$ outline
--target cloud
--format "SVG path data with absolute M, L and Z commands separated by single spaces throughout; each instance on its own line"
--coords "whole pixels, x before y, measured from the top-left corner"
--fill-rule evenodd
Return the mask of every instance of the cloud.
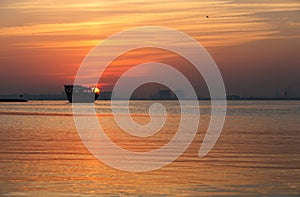
M 135 27 L 148 25 L 161 26 L 177 29 L 186 33 L 198 40 L 201 44 L 210 49 L 225 51 L 230 47 L 239 46 L 252 46 L 251 43 L 270 40 L 264 43 L 278 43 L 279 47 L 285 47 L 299 41 L 299 18 L 300 3 L 296 0 L 275 0 L 271 2 L 267 0 L 227 0 L 199 1 L 189 0 L 185 1 L 171 0 L 164 1 L 160 0 L 147 1 L 143 0 L 104 0 L 100 1 L 96 0 L 87 1 L 81 0 L 58 0 L 50 1 L 30 0 L 26 1 L 12 0 L 0 0 L 0 18 L 5 19 L 0 22 L 0 63 L 2 70 L 1 75 L 8 75 L 9 66 L 23 62 L 33 70 L 41 70 L 42 62 L 47 62 L 47 66 L 53 66 L 58 70 L 52 75 L 55 79 L 55 73 L 62 73 L 67 72 L 71 75 L 68 69 L 64 68 L 64 65 L 72 65 L 77 68 L 88 51 L 107 37 L 120 31 Z M 141 53 L 137 56 L 130 56 L 115 63 L 115 69 L 107 73 L 110 77 L 115 73 L 119 73 L 121 69 L 126 69 L 128 64 L 138 63 L 137 58 L 145 55 Z M 255 57 L 251 58 L 254 65 L 258 53 L 262 53 L 261 49 L 256 49 Z M 153 59 L 160 59 L 159 54 L 146 54 Z M 14 84 L 9 79 L 2 84 Z M 221 55 L 223 62 L 230 57 Z M 55 62 L 53 57 L 60 57 Z M 264 48 L 264 50 L 272 50 L 272 48 Z
M 7 20 L 5 25 L 1 25 L 0 30 L 0 36 L 4 36 L 10 38 L 18 36 L 31 36 L 33 35 L 44 36 L 45 44 L 34 44 L 34 40 L 19 44 L 22 46 L 34 47 L 44 47 L 48 45 L 51 49 L 55 45 L 60 46 L 62 45 L 52 40 L 53 44 L 49 44 L 47 37 L 68 35 L 73 36 L 73 40 L 69 39 L 64 41 L 71 43 L 66 45 L 77 47 L 79 40 L 83 40 L 82 45 L 89 43 L 92 47 L 96 42 L 84 40 L 86 36 L 93 36 L 99 38 L 95 40 L 103 39 L 106 36 L 131 27 L 147 25 L 159 25 L 179 29 L 195 37 L 208 46 L 220 46 L 236 44 L 263 39 L 270 38 L 277 32 L 269 23 L 262 19 L 257 13 L 266 12 L 290 11 L 297 10 L 300 5 L 295 2 L 275 1 L 275 3 L 270 3 L 266 1 L 262 1 L 255 3 L 252 1 L 190 1 L 180 2 L 171 0 L 167 2 L 158 0 L 149 2 L 143 1 L 93 1 L 89 2 L 77 0 L 72 2 L 65 0 L 48 3 L 37 1 L 18 1 L 7 3 L 1 8 L 1 12 Z M 14 18 L 20 19 L 22 15 L 19 25 L 15 23 Z M 205 16 L 209 16 L 208 20 Z

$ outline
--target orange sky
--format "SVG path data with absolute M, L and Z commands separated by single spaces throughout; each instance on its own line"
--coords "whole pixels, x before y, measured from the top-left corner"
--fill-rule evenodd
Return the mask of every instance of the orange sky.
M 72 83 L 77 70 L 83 59 L 91 49 L 108 36 L 129 28 L 148 25 L 161 26 L 178 29 L 188 34 L 205 46 L 215 60 L 223 76 L 228 94 L 274 95 L 276 89 L 282 90 L 288 88 L 297 90 L 300 79 L 300 54 L 300 2 L 296 0 L 266 0 L 198 1 L 179 1 L 173 0 L 163 1 L 159 0 L 147 1 L 137 0 L 95 1 L 71 0 L 49 1 L 29 0 L 25 1 L 11 0 L 0 0 L 0 7 L 0 70 L 0 94 L 17 93 L 60 93 L 63 89 L 63 85 Z M 165 62 L 165 56 L 158 52 L 145 57 L 145 54 L 132 56 L 137 62 L 141 62 L 140 56 L 145 60 L 153 58 Z M 119 62 L 113 62 L 121 69 L 135 62 L 123 57 Z

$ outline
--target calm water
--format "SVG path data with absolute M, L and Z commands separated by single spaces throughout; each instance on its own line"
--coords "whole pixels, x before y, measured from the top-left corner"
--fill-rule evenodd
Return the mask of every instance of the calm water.
M 94 158 L 83 145 L 75 128 L 72 115 L 71 105 L 64 101 L 33 101 L 26 103 L 0 103 L 0 196 L 93 196 L 97 195 L 110 196 L 154 195 L 159 196 L 206 196 L 210 195 L 229 196 L 233 195 L 240 196 L 295 196 L 300 195 L 300 101 L 230 101 L 224 129 L 216 145 L 206 157 L 200 159 L 197 154 L 207 128 L 210 112 L 209 101 L 201 101 L 201 122 L 198 133 L 193 142 L 183 155 L 174 162 L 161 169 L 153 171 L 140 173 L 126 172 L 113 169 Z M 96 105 L 99 120 L 109 138 L 121 147 L 134 151 L 146 151 L 158 148 L 167 142 L 176 133 L 179 117 L 179 108 L 176 101 L 162 101 L 170 115 L 164 127 L 160 133 L 145 139 L 134 137 L 122 132 L 115 123 L 109 108 L 109 102 L 97 100 Z M 146 123 L 150 118 L 145 114 L 151 101 L 134 101 L 131 106 L 131 110 L 134 120 L 141 123 Z

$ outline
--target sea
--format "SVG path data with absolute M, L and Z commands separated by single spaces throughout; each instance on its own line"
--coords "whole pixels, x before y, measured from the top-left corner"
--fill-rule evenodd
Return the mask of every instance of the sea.
M 216 144 L 205 157 L 198 157 L 199 149 L 207 130 L 210 119 L 210 101 L 199 101 L 199 108 L 201 112 L 197 133 L 188 148 L 174 161 L 158 169 L 142 172 L 125 171 L 121 169 L 116 169 L 95 157 L 85 146 L 75 125 L 72 110 L 72 105 L 66 101 L 30 101 L 26 103 L 0 103 L 0 196 L 300 196 L 300 101 L 274 101 L 270 100 L 259 101 L 228 101 L 226 120 L 220 136 Z M 180 104 L 176 101 L 130 101 L 130 112 L 133 120 L 141 124 L 146 124 L 149 120 L 148 109 L 154 102 L 159 102 L 166 108 L 167 116 L 165 123 L 159 132 L 152 136 L 146 137 L 133 136 L 123 131 L 116 123 L 110 107 L 110 101 L 95 101 L 95 108 L 97 118 L 105 133 L 111 141 L 124 149 L 134 152 L 145 152 L 158 149 L 166 144 L 176 133 L 179 125 L 180 115 Z M 136 160 L 132 159 L 133 165 Z

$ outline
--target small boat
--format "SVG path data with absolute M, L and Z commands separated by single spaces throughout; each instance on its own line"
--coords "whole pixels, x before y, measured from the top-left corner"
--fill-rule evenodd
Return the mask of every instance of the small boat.
M 99 97 L 100 93 L 100 89 L 96 87 L 86 87 L 79 85 L 64 85 L 67 98 L 70 103 L 91 103 L 95 101 Z

